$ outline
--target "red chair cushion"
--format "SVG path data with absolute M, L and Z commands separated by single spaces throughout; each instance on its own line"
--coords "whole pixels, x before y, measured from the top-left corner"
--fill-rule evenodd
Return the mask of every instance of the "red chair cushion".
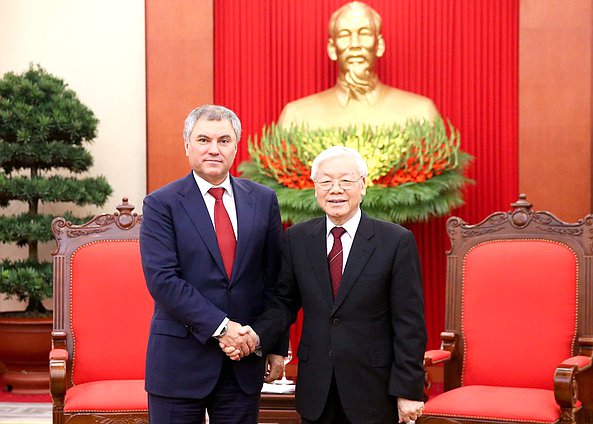
M 144 375 L 146 348 L 153 301 L 146 287 L 141 264 L 138 240 L 96 241 L 83 246 L 74 253 L 71 260 L 71 328 L 73 336 L 73 364 L 72 379 L 74 384 L 103 380 L 134 379 L 143 379 Z
M 148 411 L 148 405 L 147 394 L 144 388 L 144 380 L 107 380 L 80 384 L 72 387 L 67 390 L 65 398 L 64 412 L 107 411 L 112 412 L 119 411 L 126 412 L 141 411 Z
M 540 389 L 528 389 L 511 387 L 465 386 L 445 392 L 426 402 L 423 414 L 425 416 L 434 416 L 468 418 L 488 420 L 505 420 L 517 422 L 554 423 L 560 418 L 561 408 L 556 404 L 553 391 Z
M 541 240 L 498 240 L 477 245 L 465 255 L 464 265 L 462 325 L 465 340 L 462 385 L 483 385 L 537 388 L 552 390 L 554 370 L 564 360 L 572 356 L 572 348 L 576 333 L 577 307 L 577 261 L 575 253 L 567 246 L 556 242 Z

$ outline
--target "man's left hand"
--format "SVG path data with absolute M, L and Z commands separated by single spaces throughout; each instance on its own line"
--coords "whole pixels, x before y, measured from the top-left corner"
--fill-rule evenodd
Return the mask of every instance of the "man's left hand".
M 271 354 L 266 355 L 266 370 L 264 380 L 266 383 L 270 383 L 278 379 L 282 376 L 284 368 L 284 360 L 283 356 L 279 355 Z
M 424 407 L 424 402 L 420 401 L 415 401 L 402 398 L 398 398 L 397 403 L 398 409 L 399 423 L 407 423 L 415 420 L 422 415 L 422 411 Z

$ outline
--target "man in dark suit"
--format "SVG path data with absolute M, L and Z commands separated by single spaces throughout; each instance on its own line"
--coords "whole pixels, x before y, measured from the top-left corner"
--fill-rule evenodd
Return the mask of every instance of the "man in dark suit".
M 416 244 L 412 233 L 399 225 L 369 218 L 359 207 L 366 189 L 367 165 L 356 150 L 336 145 L 321 153 L 313 162 L 311 176 L 315 183 L 315 195 L 326 216 L 295 225 L 288 229 L 283 239 L 281 271 L 274 301 L 252 326 L 254 334 L 248 326 L 242 332 L 259 343 L 264 351 L 272 347 L 294 319 L 302 306 L 304 315 L 302 334 L 298 351 L 299 364 L 296 391 L 296 405 L 304 423 L 341 424 L 386 424 L 413 420 L 420 416 L 423 408 L 423 356 L 426 340 L 420 267 Z M 224 350 L 235 360 L 244 354 L 238 350 L 229 347 Z
M 268 349 L 267 359 L 254 354 L 239 362 L 232 362 L 219 347 L 219 342 L 232 346 L 242 324 L 250 324 L 263 310 L 266 299 L 270 298 L 277 280 L 280 261 L 280 243 L 282 231 L 277 198 L 271 189 L 247 180 L 231 177 L 229 171 L 235 157 L 241 133 L 241 124 L 235 113 L 221 106 L 207 105 L 193 110 L 186 119 L 183 133 L 185 150 L 192 170 L 190 174 L 151 193 L 144 200 L 140 245 L 143 266 L 148 288 L 155 301 L 147 352 L 146 371 L 146 388 L 149 398 L 149 415 L 151 424 L 170 423 L 201 423 L 207 410 L 211 423 L 238 424 L 257 423 L 260 392 L 267 367 L 266 382 L 279 377 L 283 364 L 281 354 L 285 352 L 285 346 Z M 246 354 L 257 346 L 243 346 Z

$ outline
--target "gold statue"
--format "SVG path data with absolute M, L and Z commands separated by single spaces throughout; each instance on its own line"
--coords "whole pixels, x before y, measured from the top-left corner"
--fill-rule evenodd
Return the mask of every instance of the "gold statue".
M 423 96 L 388 86 L 380 82 L 376 72 L 376 61 L 385 53 L 385 42 L 381 33 L 382 24 L 380 15 L 365 3 L 354 1 L 344 5 L 333 13 L 329 22 L 329 38 L 327 48 L 329 58 L 333 61 L 337 61 L 339 66 L 339 77 L 335 86 L 327 90 L 288 103 L 284 108 L 278 121 L 278 125 L 285 128 L 295 125 L 305 125 L 311 128 L 344 127 L 360 123 L 376 126 L 382 125 L 390 126 L 396 123 L 403 124 L 410 119 L 431 120 L 438 116 L 438 112 L 432 100 Z

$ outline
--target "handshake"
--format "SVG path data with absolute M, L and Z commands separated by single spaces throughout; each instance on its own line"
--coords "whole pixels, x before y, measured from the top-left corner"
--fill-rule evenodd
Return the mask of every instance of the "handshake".
M 242 358 L 247 356 L 256 351 L 260 345 L 260 339 L 256 332 L 249 325 L 243 326 L 239 323 L 229 320 L 226 333 L 218 339 L 220 347 L 230 359 L 238 361 Z
M 225 354 L 232 360 L 237 361 L 255 352 L 260 346 L 260 339 L 256 332 L 248 325 L 243 326 L 239 323 L 229 320 L 226 333 L 222 336 L 218 337 L 219 345 Z M 282 355 L 268 354 L 265 359 L 266 364 L 264 378 L 265 383 L 270 383 L 280 378 L 284 370 L 284 363 Z

